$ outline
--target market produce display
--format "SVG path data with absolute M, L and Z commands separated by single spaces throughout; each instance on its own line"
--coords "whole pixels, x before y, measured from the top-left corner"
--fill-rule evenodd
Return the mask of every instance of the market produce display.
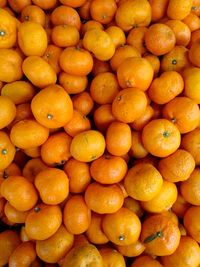
M 168 267 L 200 267 L 200 129 L 200 0 L 0 0 L 0 267 Z

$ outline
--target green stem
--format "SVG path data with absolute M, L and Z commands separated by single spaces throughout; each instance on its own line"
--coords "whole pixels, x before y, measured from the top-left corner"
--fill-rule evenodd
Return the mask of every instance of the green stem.
M 163 236 L 163 232 L 161 231 L 160 231 L 156 232 L 156 233 L 151 235 L 146 238 L 145 237 L 144 243 L 148 243 L 158 238 L 161 238 Z

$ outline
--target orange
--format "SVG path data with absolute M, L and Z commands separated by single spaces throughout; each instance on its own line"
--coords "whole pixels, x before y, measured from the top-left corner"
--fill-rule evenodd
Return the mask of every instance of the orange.
M 171 267 L 184 267 L 191 266 L 198 267 L 200 262 L 200 251 L 199 246 L 197 242 L 195 242 L 195 240 L 188 236 L 184 236 L 180 238 L 180 243 L 176 251 L 171 255 L 162 257 L 161 260 L 163 264 L 164 267 L 170 266 Z
M 148 26 L 151 20 L 151 7 L 148 1 L 144 0 L 127 0 L 122 3 L 118 8 L 115 16 L 116 24 L 125 31 L 129 31 L 130 30 L 134 27 L 143 26 Z
M 16 105 L 21 104 L 28 102 L 32 99 L 35 94 L 35 89 L 32 85 L 32 84 L 26 81 L 16 81 L 14 82 L 5 84 L 2 88 L 1 93 L 2 96 L 6 96 L 10 98 Z
M 145 110 L 140 117 L 136 119 L 131 123 L 130 124 L 131 128 L 132 128 L 138 131 L 142 130 L 147 123 L 148 125 L 148 122 L 150 122 L 154 115 L 154 110 L 151 105 L 147 105 Z
M 30 120 L 26 119 L 27 120 L 22 120 L 16 123 L 12 128 L 10 133 L 10 137 L 12 142 L 16 147 L 24 149 L 35 147 L 42 145 L 48 138 L 49 134 L 49 129 L 48 129 L 40 124 L 34 120 Z M 37 133 L 36 137 L 35 133 Z
M 31 0 L 8 0 L 8 2 L 12 10 L 18 13 L 22 11 L 23 8 L 31 4 Z
M 199 40 L 200 36 L 200 29 L 197 30 L 191 33 L 191 37 L 190 42 L 188 46 L 189 49 L 193 43 Z
M 65 5 L 70 6 L 75 8 L 83 6 L 85 4 L 86 0 L 60 0 L 61 3 Z
M 91 29 L 84 34 L 83 40 L 83 44 L 84 48 L 93 53 L 96 58 L 103 61 L 107 61 L 107 60 L 111 59 L 115 52 L 115 47 L 113 43 L 111 38 L 108 33 L 100 29 Z
M 190 153 L 185 150 L 181 149 L 177 149 L 174 153 L 167 157 L 160 160 L 159 163 L 158 168 L 163 178 L 170 182 L 177 182 L 186 180 L 189 178 L 195 167 L 195 161 L 193 157 Z
M 148 155 L 148 152 L 144 147 L 142 143 L 142 141 L 141 132 L 137 131 L 132 131 L 132 143 L 131 147 L 129 151 L 129 154 L 135 158 L 143 158 Z
M 200 164 L 199 149 L 198 141 L 200 136 L 200 128 L 198 128 L 184 135 L 181 141 L 181 147 L 189 152 L 194 157 L 195 161 L 195 162 L 198 166 Z
M 38 7 L 40 6 L 33 5 L 29 5 L 25 7 L 24 7 L 21 12 L 21 20 L 22 22 L 29 21 L 38 23 L 42 25 L 43 26 L 45 26 L 45 13 L 42 8 Z
M 185 227 L 188 234 L 189 235 L 197 242 L 199 242 L 200 240 L 199 230 L 199 226 L 198 222 L 200 214 L 200 210 L 198 206 L 193 206 L 189 207 L 185 214 L 183 220 L 184 218 L 184 227 Z
M 182 76 L 177 72 L 173 71 L 165 71 L 165 72 L 161 74 L 161 76 L 153 80 L 150 87 L 148 91 L 148 94 L 151 100 L 158 104 L 165 104 L 169 102 L 169 101 L 173 99 L 182 92 L 184 88 L 184 84 Z
M 183 46 L 175 46 L 171 51 L 163 56 L 161 60 L 161 70 L 162 72 L 167 71 L 176 71 L 182 74 L 181 72 L 187 67 L 190 65 L 188 57 L 188 49 Z
M 183 19 L 188 15 L 189 15 L 190 11 L 191 11 L 192 5 L 193 0 L 184 0 L 180 2 L 178 1 L 180 0 L 169 0 L 169 3 L 167 9 L 167 16 L 172 19 L 182 20 Z
M 116 250 L 112 248 L 100 248 L 99 251 L 102 257 L 103 261 L 105 267 L 108 267 L 112 265 L 120 267 L 126 267 L 126 265 L 124 257 Z
M 3 178 L 5 179 L 9 177 L 9 176 L 13 176 L 17 175 L 17 176 L 19 175 L 20 176 L 22 172 L 21 171 L 21 170 L 17 164 L 15 163 L 11 163 L 8 167 L 1 171 L 0 172 L 0 181 L 2 177 Z M 3 179 L 2 180 L 3 182 Z
M 175 252 L 180 242 L 180 232 L 178 227 L 171 219 L 164 215 L 155 215 L 151 216 L 144 221 L 142 225 L 141 237 L 141 241 L 143 242 L 146 247 L 146 251 L 151 254 L 158 256 L 165 256 L 170 255 Z
M 64 261 L 62 265 L 62 267 L 72 267 L 87 266 L 103 267 L 103 260 L 98 250 L 94 245 L 90 244 L 83 244 L 79 246 L 76 246 L 65 256 Z
M 105 132 L 110 124 L 111 123 L 116 120 L 112 113 L 112 105 L 110 104 L 104 104 L 106 105 L 101 105 L 97 108 L 95 109 L 93 117 L 95 125 L 100 132 Z
M 31 83 L 37 87 L 42 88 L 55 83 L 57 79 L 55 71 L 50 64 L 49 64 L 42 58 L 38 56 L 28 56 L 23 62 L 22 68 L 25 75 Z
M 151 0 L 148 2 L 150 2 L 152 14 L 152 21 L 154 22 L 158 21 L 164 17 L 165 15 L 169 0 Z
M 12 253 L 9 259 L 9 266 L 19 266 L 24 267 L 28 266 L 32 264 L 36 258 L 35 244 L 33 242 L 29 241 L 28 242 L 24 242 L 22 243 L 18 246 L 15 249 Z
M 198 89 L 198 87 L 200 83 L 199 75 L 200 71 L 199 68 L 195 67 L 191 67 L 186 69 L 183 71 L 183 77 L 185 85 L 184 90 L 184 95 L 192 99 L 198 104 L 200 103 L 200 97 Z
M 130 150 L 132 142 L 131 137 L 131 130 L 129 125 L 125 123 L 116 121 L 113 121 L 109 126 L 106 132 L 106 147 L 108 151 L 111 155 L 118 156 L 122 156 L 126 154 Z
M 46 50 L 43 56 L 43 59 L 52 67 L 56 74 L 60 73 L 61 69 L 59 65 L 59 61 L 60 55 L 62 51 L 62 48 L 56 46 L 52 44 L 48 45 Z
M 148 201 L 152 199 L 158 195 L 161 190 L 163 182 L 162 176 L 161 175 L 153 165 L 149 164 L 136 164 L 136 165 L 129 169 L 124 179 L 124 185 L 127 192 L 129 196 L 130 196 L 134 199 L 142 201 Z
M 99 214 L 105 214 L 114 213 L 119 210 L 122 206 L 123 205 L 124 197 L 123 193 L 121 189 L 117 184 L 111 185 L 103 185 L 99 183 L 95 182 L 90 184 L 89 184 L 85 192 L 85 201 L 88 207 L 93 211 Z
M 110 64 L 113 71 L 116 71 L 122 62 L 126 59 L 130 57 L 139 57 L 141 56 L 139 51 L 134 46 L 130 45 L 120 45 L 116 50 L 113 56 L 110 61 Z
M 6 6 L 7 2 L 7 0 L 1 0 L 0 3 L 0 7 L 2 8 Z
M 98 182 L 102 184 L 112 184 L 120 182 L 124 177 L 127 171 L 127 164 L 125 160 L 121 157 L 114 156 L 107 154 L 104 155 L 98 159 L 94 160 L 90 166 L 90 172 L 93 179 Z
M 69 74 L 74 75 L 83 76 L 88 74 L 91 72 L 93 65 L 93 59 L 91 55 L 87 50 L 77 47 L 68 47 L 61 53 L 59 63 L 60 65 L 62 70 Z
M 105 234 L 103 233 L 101 225 L 102 225 L 102 222 L 104 215 L 99 214 L 92 212 L 91 218 L 91 222 L 89 226 L 89 227 L 86 232 L 86 237 L 87 235 L 88 240 L 94 244 L 105 244 L 109 241 Z
M 161 267 L 164 265 L 161 265 L 159 261 L 155 259 L 154 260 L 151 256 L 147 256 L 147 255 L 145 256 L 141 256 L 135 259 L 136 260 L 132 263 L 131 267 L 141 267 L 139 266 L 148 267 Z
M 66 162 L 63 168 L 67 175 L 69 179 L 69 191 L 72 193 L 80 193 L 84 192 L 86 188 L 89 184 L 91 180 L 91 177 L 88 163 L 78 161 L 72 158 Z
M 14 102 L 7 96 L 1 95 L 0 98 L 1 113 L 0 114 L 0 129 L 2 129 L 10 124 L 14 119 L 16 115 L 16 107 Z
M 149 27 L 145 35 L 145 43 L 148 50 L 153 54 L 158 56 L 163 55 L 171 51 L 175 45 L 176 42 L 176 38 L 174 33 L 172 29 L 168 26 L 164 24 L 160 23 L 155 23 Z
M 21 79 L 22 77 L 22 58 L 19 53 L 12 49 L 3 49 L 3 47 L 0 51 L 0 81 L 8 83 L 16 81 Z
M 189 59 L 194 66 L 199 67 L 200 67 L 199 54 L 200 43 L 199 41 L 195 41 L 197 42 L 194 42 L 191 46 L 189 50 L 188 57 L 189 55 Z
M 114 18 L 115 14 L 117 10 L 117 5 L 115 1 L 116 0 L 109 0 L 105 1 L 97 0 L 93 0 L 91 3 L 90 8 L 90 12 L 91 16 L 94 20 L 99 22 L 102 24 L 107 24 L 111 22 Z
M 144 212 L 140 204 L 140 202 L 132 198 L 133 197 L 126 196 L 124 200 L 124 202 L 123 206 L 128 209 L 134 212 L 139 218 L 143 216 L 142 215 L 144 214 Z
M 50 85 L 42 90 L 37 94 L 36 94 L 32 100 L 31 104 L 31 108 L 34 116 L 39 123 L 46 127 L 51 128 L 56 128 L 64 126 L 71 119 L 73 115 L 73 107 L 72 102 L 69 95 L 68 94 L 61 86 L 57 85 Z
M 52 8 L 56 6 L 57 2 L 57 0 L 46 0 L 45 2 L 41 0 L 33 0 L 32 2 L 37 6 L 41 7 L 42 9 L 47 10 Z
M 178 193 L 177 188 L 175 184 L 164 180 L 160 191 L 154 198 L 148 201 L 145 201 L 141 202 L 142 206 L 143 209 L 149 212 L 154 213 L 160 213 L 164 211 L 169 210 L 175 202 L 177 198 Z
M 47 36 L 45 31 L 43 27 L 39 24 L 35 22 L 24 22 L 20 24 L 18 31 L 18 42 L 19 46 L 23 53 L 27 56 L 42 56 L 47 48 Z
M 68 231 L 73 234 L 80 234 L 86 231 L 88 228 L 90 224 L 91 220 L 91 212 L 89 208 L 86 204 L 82 195 L 75 195 L 68 199 L 64 207 L 63 214 L 63 222 Z
M 165 119 L 156 119 L 151 121 L 143 128 L 142 135 L 142 139 L 144 147 L 149 151 L 152 155 L 160 157 L 166 157 L 173 153 L 177 150 L 180 145 L 180 133 L 177 127 L 171 122 Z
M 74 239 L 73 235 L 69 233 L 63 225 L 61 225 L 59 229 L 56 232 L 56 233 L 49 238 L 45 240 L 37 240 L 36 243 L 36 251 L 39 258 L 46 262 L 51 263 L 56 263 L 63 258 L 66 254 L 72 247 Z
M 0 48 L 12 48 L 15 44 L 17 40 L 17 27 L 16 20 L 5 10 L 1 8 L 0 11 L 0 32 Z
M 0 265 L 3 266 L 7 264 L 9 260 L 9 258 L 13 252 L 18 246 L 20 243 L 20 239 L 17 233 L 13 230 L 5 230 L 7 231 L 2 231 L 0 234 Z
M 97 29 L 104 30 L 104 26 L 99 22 L 95 20 L 88 20 L 90 21 L 86 21 L 83 25 L 82 23 L 81 34 L 84 36 L 86 32 L 93 29 Z
M 23 168 L 23 176 L 31 182 L 34 182 L 36 175 L 43 170 L 47 168 L 48 168 L 48 166 L 44 164 L 42 160 L 39 158 L 33 158 L 29 160 L 28 160 Z
M 37 158 L 41 156 L 41 150 L 39 146 L 37 147 L 26 149 L 25 148 L 24 153 L 28 156 L 33 158 Z
M 62 165 L 71 157 L 70 150 L 69 152 L 70 148 L 71 140 L 72 140 L 70 136 L 63 132 L 57 132 L 59 133 L 52 134 L 48 139 L 41 147 L 41 157 L 44 163 L 51 166 Z
M 54 26 L 60 25 L 64 25 L 64 24 L 68 25 L 75 26 L 78 30 L 79 31 L 81 27 L 81 22 L 80 17 L 77 11 L 73 8 L 69 6 L 66 6 L 62 5 L 57 7 L 56 7 L 51 14 L 51 21 Z
M 10 222 L 15 223 L 25 223 L 26 218 L 28 214 L 28 211 L 19 211 L 13 207 L 13 206 L 8 203 L 10 202 L 7 202 L 4 207 L 4 211 L 5 215 L 8 219 Z
M 200 21 L 199 17 L 195 14 L 193 13 L 189 13 L 188 16 L 186 16 L 183 20 L 184 23 L 190 28 L 191 32 L 198 30 L 200 27 Z
M 109 35 L 111 37 L 112 41 L 114 44 L 116 48 L 121 46 L 125 45 L 126 41 L 126 37 L 125 34 L 121 28 L 116 26 L 111 26 L 109 27 L 105 30 Z
M 89 92 L 83 91 L 85 92 L 82 92 L 73 96 L 72 99 L 74 109 L 75 109 L 80 112 L 84 115 L 86 116 L 92 111 L 94 104 L 94 102 Z
M 1 187 L 1 194 L 16 210 L 21 211 L 25 211 L 29 210 L 34 207 L 38 199 L 37 191 L 34 187 L 27 179 L 22 176 L 10 176 L 2 182 Z
M 199 126 L 200 118 L 200 112 L 198 104 L 197 104 L 191 99 L 187 97 L 175 97 L 175 98 L 165 105 L 163 109 L 163 117 L 167 119 L 172 121 L 177 127 L 179 130 L 181 134 L 190 132 Z
M 116 75 L 110 72 L 103 72 L 105 73 L 101 73 L 97 74 L 91 82 L 90 87 L 90 94 L 94 101 L 99 104 L 101 105 L 103 104 L 107 104 L 112 103 L 112 102 L 119 91 L 119 86 Z
M 91 18 L 90 11 L 90 7 L 92 0 L 86 0 L 83 5 L 82 5 L 78 8 L 78 12 L 81 18 L 87 20 L 89 20 Z M 74 0 L 73 0 L 73 4 L 74 2 Z
M 183 218 L 186 212 L 190 206 L 190 205 L 183 197 L 180 193 L 179 193 L 177 197 L 177 199 L 173 205 L 172 208 L 172 210 L 178 217 Z
M 200 15 L 200 11 L 199 13 L 200 9 L 199 6 L 200 8 L 200 4 L 199 0 L 193 0 L 191 11 L 193 13 L 197 15 L 198 16 Z
M 120 253 L 121 254 L 124 256 L 129 257 L 136 257 L 140 255 L 144 252 L 145 248 L 145 247 L 139 240 L 129 245 L 123 246 L 117 245 L 116 248 Z
M 71 155 L 77 160 L 85 162 L 89 162 L 94 160 L 98 158 L 103 155 L 105 148 L 105 140 L 102 134 L 99 132 L 95 130 L 87 130 L 89 131 L 84 131 L 76 135 L 72 140 L 70 148 Z
M 139 53 L 143 55 L 147 51 L 145 43 L 145 35 L 148 29 L 147 27 L 141 26 L 140 27 L 132 28 L 134 29 L 130 30 L 127 36 L 127 44 L 130 45 L 131 45 L 136 48 L 139 52 Z
M 26 219 L 25 224 L 25 230 L 29 238 L 36 240 L 43 240 L 47 239 L 53 235 L 54 235 L 61 225 L 62 221 L 62 215 L 61 210 L 59 206 L 53 205 L 52 206 L 43 204 L 38 204 L 34 209 L 30 211 Z
M 115 97 L 112 103 L 112 112 L 116 119 L 122 122 L 126 123 L 130 123 L 137 119 L 145 112 L 147 105 L 147 99 L 145 93 L 140 90 L 140 88 L 127 88 L 120 91 L 119 92 Z
M 180 187 L 181 193 L 185 200 L 191 204 L 195 205 L 199 205 L 200 201 L 200 193 L 198 189 L 199 179 L 200 172 L 198 168 L 195 168 L 193 172 L 192 172 L 190 176 L 186 181 L 182 182 Z
M 54 168 L 50 168 L 43 170 L 36 175 L 34 182 L 35 186 L 39 193 L 41 199 L 42 199 L 43 203 L 50 205 L 55 205 L 59 204 L 64 201 L 67 197 L 69 192 L 69 181 L 67 176 L 65 172 L 61 170 Z
M 66 93 L 72 94 L 76 94 L 82 92 L 86 89 L 88 84 L 88 80 L 87 76 L 80 76 L 68 74 L 64 72 L 61 72 L 59 76 L 59 84 L 68 92 Z
M 102 225 L 103 231 L 106 235 L 110 241 L 117 245 L 129 245 L 137 241 L 139 237 L 141 230 L 141 225 L 140 221 L 138 217 L 135 213 L 131 211 L 126 208 L 123 207 L 116 212 L 112 214 L 106 214 L 104 218 L 103 217 Z
M 158 57 L 154 55 L 149 53 L 150 54 L 146 53 L 148 54 L 144 55 L 144 58 L 148 60 L 152 67 L 154 71 L 154 77 L 157 77 L 160 70 L 160 61 L 159 57 Z
M 117 76 L 119 84 L 122 88 L 133 87 L 135 87 L 143 91 L 146 91 L 150 85 L 153 79 L 153 73 L 154 75 L 153 69 L 151 65 L 146 59 L 138 57 L 129 57 L 131 58 L 126 58 L 119 66 L 117 70 Z M 143 73 L 147 73 L 144 77 Z

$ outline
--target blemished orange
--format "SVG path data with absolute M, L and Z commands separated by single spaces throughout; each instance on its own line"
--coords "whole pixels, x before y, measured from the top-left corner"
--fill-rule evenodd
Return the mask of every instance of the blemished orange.
M 3 48 L 1 49 L 0 58 L 0 81 L 8 83 L 16 81 L 21 79 L 23 75 L 22 72 L 22 61 L 23 61 L 21 56 L 18 52 L 13 49 L 9 49 Z
M 64 126 L 71 119 L 73 115 L 73 106 L 72 101 L 70 97 L 66 91 L 65 92 L 64 88 L 58 85 L 51 85 L 45 88 L 35 95 L 31 102 L 31 109 L 36 120 L 42 125 L 48 128 L 56 128 Z
M 137 49 L 140 53 L 140 54 L 144 55 L 147 51 L 147 49 L 145 43 L 145 35 L 148 29 L 147 27 L 141 26 L 139 27 L 134 28 L 128 33 L 127 37 L 127 41 L 126 39 L 128 45 L 131 45 Z
M 11 140 L 14 145 L 19 148 L 25 149 L 39 146 L 41 145 L 48 139 L 49 135 L 49 129 L 48 129 L 40 124 L 36 121 L 35 120 L 31 120 L 25 119 L 27 120 L 22 120 L 18 122 L 11 128 L 10 137 Z M 35 138 L 35 134 L 37 131 L 37 138 Z
M 25 223 L 26 218 L 28 214 L 28 211 L 20 211 L 16 209 L 11 205 L 7 202 L 4 207 L 4 212 L 8 220 L 13 223 L 19 223 L 17 224 L 24 223 Z
M 126 267 L 125 259 L 124 259 L 123 255 L 122 255 L 115 249 L 107 247 L 109 248 L 104 247 L 106 248 L 100 248 L 99 251 L 102 257 L 103 261 L 105 267 L 109 267 L 112 263 L 115 266 L 122 267 Z
M 193 206 L 189 207 L 185 214 L 183 219 L 184 223 L 184 228 L 185 226 L 186 230 L 191 237 L 199 243 L 200 241 L 199 226 L 198 222 L 200 214 L 200 211 L 199 206 Z
M 75 195 L 70 198 L 67 201 L 64 207 L 63 214 L 63 222 L 65 226 L 69 232 L 76 235 L 79 234 L 84 233 L 88 228 L 90 224 L 91 220 L 91 211 L 84 201 L 84 197 L 81 195 Z
M 67 134 L 64 132 L 59 132 L 51 135 L 48 139 L 41 147 L 41 157 L 44 163 L 51 166 L 63 165 L 71 156 L 70 151 L 70 146 L 72 138 Z
M 144 147 L 142 143 L 142 141 L 141 132 L 137 131 L 133 131 L 133 129 L 131 133 L 132 137 L 132 143 L 131 147 L 129 151 L 129 155 L 130 155 L 136 158 L 136 159 L 140 159 L 140 158 L 142 159 L 149 154 L 148 153 L 148 152 Z
M 177 96 L 182 92 L 184 88 L 184 84 L 182 76 L 177 72 L 175 71 L 164 71 L 160 76 L 160 77 L 154 79 L 148 91 L 148 94 L 151 100 L 158 104 L 165 104 L 176 97 Z
M 106 146 L 104 136 L 99 132 L 95 130 L 87 130 L 89 131 L 84 131 L 78 134 L 73 138 L 70 146 L 70 150 L 72 157 L 73 157 L 77 160 L 85 162 L 89 162 L 94 160 L 98 158 L 103 155 Z
M 135 259 L 131 266 L 132 267 L 141 267 L 139 266 L 148 267 L 161 267 L 164 265 L 161 265 L 161 264 L 158 260 L 153 258 L 153 257 L 146 255 L 147 256 L 143 255 L 145 256 L 141 256 Z
M 50 205 L 55 205 L 59 204 L 64 201 L 67 197 L 69 193 L 69 180 L 67 174 L 62 170 L 61 170 L 54 168 L 48 168 L 38 173 L 35 178 L 34 182 L 35 186 L 39 193 L 41 199 L 42 199 L 43 203 Z
M 22 104 L 28 102 L 32 99 L 36 92 L 35 89 L 32 84 L 26 81 L 16 81 L 14 82 L 5 84 L 2 88 L 1 93 L 2 96 L 6 96 L 10 98 L 16 105 Z
M 89 227 L 86 232 L 86 235 L 89 241 L 94 244 L 101 245 L 99 244 L 104 244 L 108 243 L 109 240 L 108 239 L 104 233 L 101 226 L 104 215 L 99 214 L 92 212 L 91 218 L 91 222 L 89 226 Z
M 41 24 L 43 26 L 45 26 L 45 13 L 42 8 L 38 7 L 40 6 L 33 5 L 29 5 L 25 7 L 24 7 L 21 12 L 21 20 L 22 22 L 27 21 L 35 22 Z
M 197 168 L 195 168 L 193 172 L 192 172 L 190 176 L 187 180 L 182 182 L 180 188 L 181 193 L 185 200 L 191 204 L 194 205 L 199 205 L 200 201 L 200 193 L 198 189 L 199 184 L 200 170 Z
M 69 74 L 74 75 L 83 76 L 88 74 L 91 72 L 93 65 L 93 59 L 91 54 L 86 50 L 77 46 L 78 47 L 68 47 L 62 51 L 61 55 L 60 56 L 59 63 L 62 70 Z
M 37 87 L 42 88 L 43 88 L 51 84 L 57 83 L 56 82 L 57 78 L 56 73 L 52 66 L 44 59 L 42 57 L 36 56 L 29 56 L 23 61 L 22 68 L 23 72 L 30 82 Z
M 137 57 L 129 57 L 131 58 L 126 58 L 119 66 L 117 70 L 117 76 L 119 84 L 122 88 L 133 87 L 131 88 L 135 87 L 143 91 L 146 91 L 150 85 L 153 79 L 154 72 L 152 67 L 150 63 L 145 58 Z M 147 73 L 144 77 L 143 73 Z
M 129 196 L 130 196 L 134 199 L 142 201 L 148 201 L 152 199 L 158 195 L 161 190 L 163 184 L 163 180 L 161 175 L 159 172 L 153 165 L 149 164 L 137 164 L 133 166 L 133 167 L 129 169 L 124 179 L 124 185 L 127 192 Z
M 148 201 L 142 201 L 141 204 L 142 208 L 146 211 L 153 213 L 160 213 L 164 211 L 169 210 L 175 202 L 177 198 L 178 192 L 177 187 L 174 183 L 163 180 L 163 183 L 160 192 L 152 199 Z
M 81 162 L 72 158 L 65 163 L 63 169 L 66 173 L 69 179 L 69 189 L 70 193 L 83 193 L 91 181 L 91 176 L 89 166 L 89 164 L 85 162 Z
M 196 267 L 198 267 L 200 263 L 200 249 L 198 244 L 195 240 L 188 236 L 182 236 L 180 240 L 180 243 L 176 251 L 171 255 L 162 257 L 161 260 L 162 263 L 164 267 L 170 266 L 171 267 L 186 267 L 190 265 Z
M 120 90 L 116 95 L 113 100 L 112 105 L 112 112 L 114 116 L 117 120 L 122 122 L 125 123 L 130 123 L 137 119 L 145 112 L 147 105 L 147 98 L 144 92 L 139 89 L 141 88 L 125 88 L 127 89 Z
M 98 182 L 102 184 L 112 184 L 120 182 L 124 177 L 127 171 L 127 164 L 125 160 L 121 157 L 114 156 L 107 154 L 106 154 L 101 157 L 100 158 L 93 161 L 90 166 L 90 172 L 93 179 Z
M 167 16 L 172 19 L 183 20 L 188 14 L 189 16 L 190 10 L 191 12 L 192 4 L 193 0 L 184 0 L 180 2 L 178 1 L 180 0 L 169 0 L 169 3 L 167 9 Z
M 137 241 L 140 235 L 141 229 L 141 223 L 138 217 L 135 213 L 131 211 L 126 208 L 122 207 L 122 208 L 117 211 L 117 212 L 110 214 L 106 214 L 102 222 L 102 227 L 103 231 L 106 235 L 110 241 L 117 245 L 129 245 Z
M 47 239 L 53 235 L 54 235 L 61 225 L 62 221 L 62 214 L 61 209 L 59 206 L 55 205 L 50 205 L 40 204 L 36 206 L 29 213 L 26 218 L 25 225 L 25 230 L 27 234 L 30 239 L 39 240 L 43 240 Z
M 10 124 L 14 119 L 16 115 L 16 107 L 14 102 L 7 96 L 2 95 L 2 91 L 1 90 L 0 100 L 0 104 L 2 111 L 1 109 L 0 118 L 0 129 L 2 129 Z
M 24 267 L 28 266 L 32 264 L 36 258 L 35 243 L 31 241 L 26 241 L 28 242 L 23 242 L 18 246 L 15 249 L 12 253 L 9 259 L 9 263 L 8 261 L 9 266 L 19 266 Z
M 178 182 L 187 180 L 193 171 L 195 167 L 195 161 L 193 157 L 190 153 L 185 150 L 181 149 L 177 149 L 174 153 L 167 157 L 160 160 L 159 163 L 158 168 L 161 173 L 161 174 L 165 180 L 172 182 Z
M 151 216 L 144 221 L 142 225 L 141 237 L 141 241 L 143 242 L 146 247 L 146 251 L 151 254 L 158 256 L 165 256 L 170 255 L 175 252 L 179 245 L 180 241 L 180 237 L 181 237 L 179 228 L 178 227 L 171 219 L 164 215 L 160 214 L 156 215 Z
M 156 119 L 151 121 L 143 128 L 142 135 L 142 139 L 144 147 L 149 151 L 152 155 L 160 157 L 166 157 L 173 153 L 179 148 L 181 139 L 180 131 L 178 129 L 174 124 L 166 119 Z
M 29 181 L 33 183 L 35 178 L 38 173 L 47 168 L 49 167 L 45 164 L 44 163 L 41 159 L 42 158 L 33 158 L 29 160 L 28 160 L 24 166 L 23 169 L 22 173 L 25 178 L 29 180 Z
M 103 104 L 107 104 L 112 103 L 112 102 L 119 91 L 119 86 L 116 75 L 110 72 L 106 72 L 98 74 L 97 74 L 91 82 L 90 87 L 90 94 L 94 101 L 97 103 L 101 105 Z
M 9 135 L 3 131 L 0 131 L 0 152 L 1 150 L 0 157 L 0 170 L 5 170 L 12 162 L 15 156 L 15 153 L 16 151 L 14 146 L 10 140 Z
M 36 190 L 32 183 L 22 176 L 10 176 L 2 182 L 1 187 L 1 194 L 16 210 L 21 211 L 27 211 L 34 207 L 37 202 L 38 198 L 38 195 Z
M 158 56 L 163 55 L 171 51 L 175 45 L 176 42 L 176 38 L 174 33 L 172 29 L 168 26 L 164 24 L 160 23 L 155 23 L 149 27 L 145 35 L 145 43 L 148 50 L 153 54 Z
M 178 96 L 173 99 L 164 106 L 163 111 L 163 117 L 169 120 L 170 120 L 176 125 L 180 132 L 182 134 L 190 132 L 197 128 L 199 126 L 200 118 L 200 112 L 198 104 L 193 100 L 187 97 L 180 97 Z
M 115 15 L 115 20 L 117 25 L 126 32 L 130 30 L 134 27 L 144 26 L 148 26 L 151 20 L 151 8 L 150 3 L 146 0 L 128 0 L 126 1 L 125 1 L 119 6 Z
M 88 187 L 87 186 L 84 197 L 87 205 L 91 210 L 99 214 L 107 214 L 114 213 L 119 210 L 122 206 L 124 201 L 124 197 L 123 193 L 121 189 L 117 184 L 109 185 L 103 185 L 97 182 L 96 182 L 89 184 Z
M 20 24 L 18 31 L 18 42 L 19 46 L 23 53 L 27 56 L 42 56 L 47 48 L 47 35 L 43 27 L 39 24 L 35 22 L 24 22 Z
M 1 20 L 0 27 L 0 48 L 11 48 L 15 45 L 17 38 L 17 27 L 16 20 L 5 10 L 1 8 L 0 11 L 0 22 Z
M 0 265 L 3 266 L 7 264 L 9 260 L 9 258 L 18 245 L 21 243 L 19 236 L 16 231 L 12 230 L 5 230 L 7 231 L 2 231 L 0 234 Z
M 76 246 L 71 249 L 69 253 L 65 256 L 64 261 L 62 265 L 64 267 L 78 267 L 82 265 L 83 266 L 92 265 L 96 267 L 103 267 L 103 260 L 98 250 L 94 245 L 90 244 L 81 244 L 80 246 Z
M 111 155 L 118 156 L 122 156 L 126 154 L 130 149 L 132 144 L 131 135 L 131 129 L 129 125 L 125 123 L 117 121 L 113 121 L 109 126 L 106 132 L 106 147 L 108 151 Z
M 123 256 L 130 257 L 136 257 L 140 255 L 144 252 L 145 248 L 145 246 L 141 243 L 142 242 L 138 240 L 138 241 L 135 242 L 129 245 L 124 246 L 122 245 L 117 245 L 116 248 Z
M 39 258 L 48 263 L 56 263 L 64 257 L 68 251 L 72 248 L 74 240 L 74 236 L 70 233 L 67 230 L 64 225 L 61 225 L 54 235 L 53 235 L 48 239 L 46 240 L 36 241 L 36 251 Z
M 81 76 L 68 74 L 64 72 L 61 72 L 59 76 L 59 82 L 62 87 L 66 90 L 68 94 L 76 94 L 82 92 L 86 89 L 88 84 L 88 80 L 87 76 Z

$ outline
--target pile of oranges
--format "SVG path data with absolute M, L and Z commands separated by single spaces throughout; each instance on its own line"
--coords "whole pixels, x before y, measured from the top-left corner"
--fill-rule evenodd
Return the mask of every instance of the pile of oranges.
M 0 0 L 0 228 L 0 266 L 19 267 L 112 267 L 200 267 L 200 108 L 200 0 Z

